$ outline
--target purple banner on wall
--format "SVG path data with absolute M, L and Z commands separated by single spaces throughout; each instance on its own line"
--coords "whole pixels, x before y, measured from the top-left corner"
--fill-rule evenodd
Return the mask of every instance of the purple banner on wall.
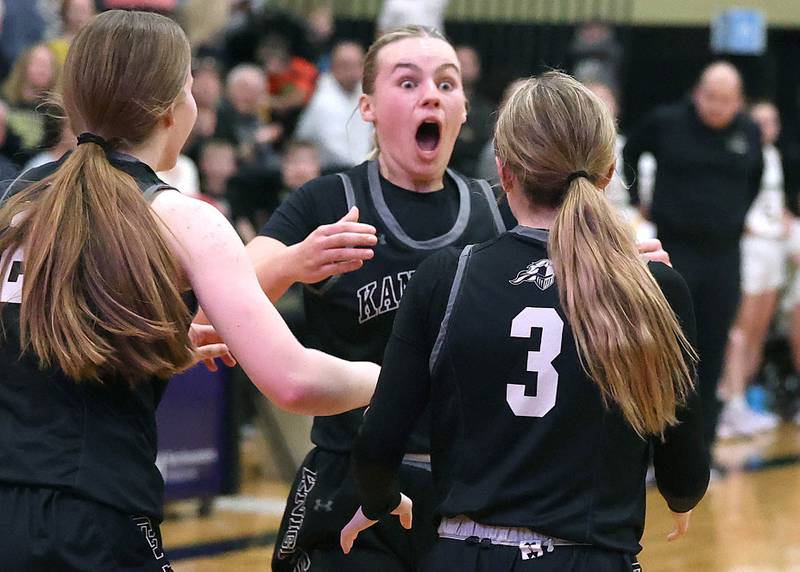
M 175 500 L 193 497 L 213 496 L 221 492 L 229 455 L 225 452 L 226 416 L 228 408 L 226 386 L 229 380 L 229 371 L 224 365 L 216 372 L 210 372 L 201 363 L 191 369 L 172 378 L 157 411 L 157 419 L 159 439 L 159 451 L 156 463 L 165 481 L 165 500 Z

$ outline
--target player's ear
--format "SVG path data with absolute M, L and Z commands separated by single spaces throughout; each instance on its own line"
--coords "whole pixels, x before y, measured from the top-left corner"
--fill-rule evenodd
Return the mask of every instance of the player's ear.
M 374 124 L 375 120 L 375 116 L 372 99 L 370 95 L 366 94 L 361 94 L 359 101 L 359 110 L 364 121 L 370 123 Z

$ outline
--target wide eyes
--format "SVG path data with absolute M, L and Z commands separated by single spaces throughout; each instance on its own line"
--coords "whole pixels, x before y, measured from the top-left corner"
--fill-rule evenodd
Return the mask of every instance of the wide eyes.
M 448 92 L 453 90 L 456 86 L 454 81 L 449 80 L 443 80 L 438 83 L 438 88 L 442 91 Z M 409 79 L 405 79 L 399 84 L 401 88 L 405 90 L 409 90 L 413 89 L 418 86 L 417 82 Z

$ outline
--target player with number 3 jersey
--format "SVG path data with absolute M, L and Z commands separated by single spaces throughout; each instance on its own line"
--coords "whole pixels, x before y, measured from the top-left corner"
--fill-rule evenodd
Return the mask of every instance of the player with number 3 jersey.
M 353 466 L 362 506 L 342 531 L 340 540 L 345 553 L 358 546 L 358 534 L 392 513 L 406 526 L 411 525 L 411 501 L 397 485 L 396 474 L 415 420 L 427 406 L 431 414 L 431 461 L 440 523 L 437 542 L 423 564 L 422 570 L 497 571 L 529 570 L 527 560 L 541 559 L 535 571 L 631 571 L 639 568 L 636 558 L 644 525 L 645 474 L 652 450 L 658 485 L 677 523 L 669 539 L 680 537 L 688 527 L 690 512 L 706 491 L 709 470 L 694 384 L 694 315 L 686 284 L 676 272 L 661 263 L 642 263 L 632 238 L 601 193 L 614 171 L 614 123 L 599 99 L 570 77 L 552 72 L 529 80 L 513 94 L 500 113 L 495 138 L 500 176 L 519 226 L 486 243 L 438 252 L 421 264 L 404 295 L 385 354 L 380 381 L 352 452 Z

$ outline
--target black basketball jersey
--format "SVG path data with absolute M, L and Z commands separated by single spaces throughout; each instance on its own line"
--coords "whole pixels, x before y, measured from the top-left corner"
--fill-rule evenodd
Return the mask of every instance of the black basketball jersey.
M 345 359 L 382 362 L 384 349 L 390 334 L 395 313 L 405 290 L 418 265 L 432 253 L 449 246 L 462 246 L 487 240 L 497 235 L 505 229 L 493 192 L 485 181 L 468 180 L 448 169 L 444 189 L 433 193 L 416 193 L 394 186 L 380 175 L 377 162 L 370 160 L 337 176 L 325 177 L 312 187 L 296 191 L 301 196 L 311 190 L 314 202 L 300 208 L 316 213 L 318 219 L 308 227 L 335 222 L 354 205 L 360 209 L 360 221 L 377 227 L 378 243 L 374 248 L 375 256 L 356 271 L 332 277 L 320 284 L 306 287 L 304 295 L 308 335 L 305 341 L 307 345 Z M 338 415 L 315 418 L 311 438 L 316 445 L 335 451 L 348 451 L 361 423 L 363 408 Z M 288 244 L 306 237 L 287 238 L 287 234 L 278 231 L 280 220 L 297 208 L 289 197 L 262 232 Z M 427 431 L 422 430 L 408 446 L 411 452 L 428 452 Z M 422 238 L 413 238 L 407 228 L 413 216 L 416 228 L 430 229 L 438 233 Z M 389 205 L 389 191 L 395 200 L 402 214 L 393 212 Z M 334 200 L 335 211 L 327 207 Z M 451 205 L 454 212 L 446 212 Z
M 637 436 L 616 406 L 605 407 L 597 385 L 588 377 L 581 364 L 573 334 L 562 309 L 547 248 L 547 231 L 519 227 L 495 240 L 465 249 L 457 258 L 443 254 L 424 265 L 399 314 L 374 399 L 353 453 L 360 490 L 366 491 L 365 513 L 373 518 L 397 500 L 385 494 L 391 487 L 385 467 L 392 467 L 401 445 L 394 441 L 405 431 L 403 418 L 411 417 L 430 399 L 432 469 L 442 516 L 466 515 L 481 524 L 527 527 L 544 534 L 632 553 L 637 552 L 644 524 L 646 471 L 652 443 Z M 692 408 L 690 421 L 668 431 L 666 442 L 657 444 L 656 468 L 674 510 L 689 510 L 702 496 L 708 476 L 698 412 Z M 682 285 L 681 296 L 672 296 L 673 286 L 663 287 L 669 301 L 692 314 L 688 291 L 677 273 L 660 264 L 651 266 L 659 282 Z M 675 451 L 681 450 L 681 466 L 670 466 Z
M 24 253 L 11 253 L 13 260 L 2 280 L 2 321 L 6 334 L 0 344 L 0 482 L 62 489 L 109 505 L 130 514 L 149 516 L 160 521 L 162 516 L 163 480 L 155 464 L 157 449 L 155 410 L 166 388 L 167 381 L 155 378 L 138 384 L 134 390 L 121 378 L 105 379 L 103 383 L 73 381 L 56 367 L 41 371 L 36 357 L 29 354 L 20 355 L 19 322 L 22 286 L 24 279 Z M 166 187 L 149 167 L 129 156 L 115 153 L 109 157 L 113 165 L 132 176 L 149 199 Z M 28 171 L 9 190 L 10 194 L 53 173 L 60 161 Z M 185 298 L 192 309 L 196 309 L 196 302 L 190 293 Z

